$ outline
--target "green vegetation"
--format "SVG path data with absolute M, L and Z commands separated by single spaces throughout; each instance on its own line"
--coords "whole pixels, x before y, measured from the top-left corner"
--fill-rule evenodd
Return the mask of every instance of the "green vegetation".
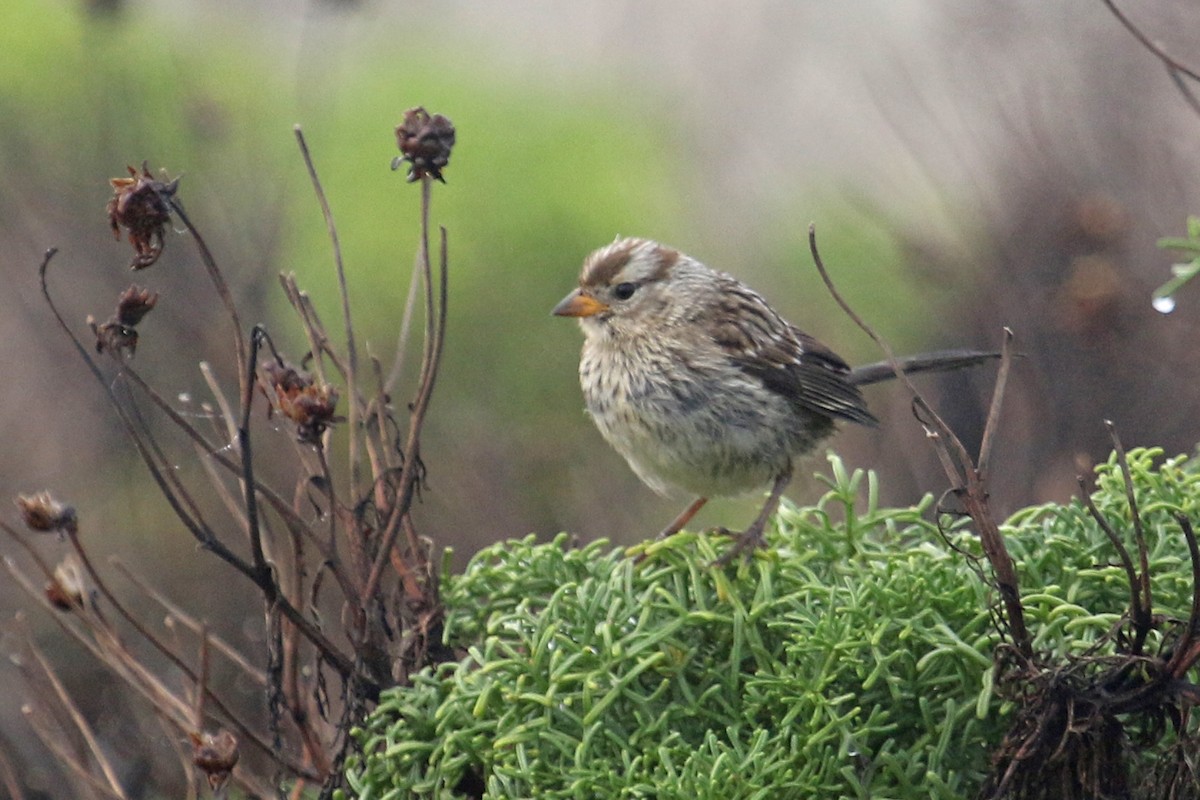
M 812 797 L 961 798 L 977 791 L 1011 709 L 993 688 L 992 650 L 997 641 L 971 533 L 951 531 L 951 548 L 925 516 L 929 508 L 877 508 L 875 476 L 866 475 L 866 509 L 855 508 L 864 476 L 831 459 L 830 491 L 814 507 L 782 509 L 768 549 L 749 563 L 721 570 L 709 566 L 724 540 L 688 533 L 645 546 L 641 562 L 601 541 L 573 550 L 564 535 L 545 545 L 528 538 L 499 544 L 479 553 L 462 575 L 445 577 L 446 641 L 464 656 L 418 674 L 412 687 L 390 691 L 359 738 L 365 755 L 348 764 L 349 787 L 361 798 L 544 797 L 751 798 Z M 1019 567 L 1029 620 L 1040 653 L 1051 659 L 1081 652 L 1109 632 L 1129 601 L 1128 583 L 1107 538 L 1080 503 L 1031 508 L 1012 517 L 1004 532 Z M 1184 458 L 1162 461 L 1157 450 L 1134 450 L 1129 457 L 1146 532 L 1156 612 L 1185 617 L 1192 598 L 1186 544 L 1170 514 L 1178 510 L 1195 518 L 1200 492 L 1197 476 Z M 1114 460 L 1099 467 L 1095 502 L 1125 543 L 1133 540 L 1123 482 Z

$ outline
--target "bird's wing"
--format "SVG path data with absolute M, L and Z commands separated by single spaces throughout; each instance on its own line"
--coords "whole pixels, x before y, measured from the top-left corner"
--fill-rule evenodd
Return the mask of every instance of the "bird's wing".
M 803 411 L 867 425 L 877 425 L 877 419 L 870 413 L 860 392 L 849 380 L 850 368 L 839 356 L 813 338 L 793 326 L 773 311 L 759 295 L 738 282 L 724 287 L 717 318 L 711 327 L 714 341 L 742 371 L 762 381 L 765 387 L 785 397 Z

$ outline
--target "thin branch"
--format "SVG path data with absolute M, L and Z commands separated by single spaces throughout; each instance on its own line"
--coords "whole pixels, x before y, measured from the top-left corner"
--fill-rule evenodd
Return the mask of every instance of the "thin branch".
M 27 800 L 12 759 L 9 754 L 11 749 L 11 744 L 7 737 L 0 733 L 0 786 L 6 790 L 10 800 Z
M 1168 67 L 1168 74 L 1188 105 L 1194 113 L 1200 116 L 1200 100 L 1192 89 L 1185 81 L 1182 73 L 1172 67 Z
M 394 388 L 403 370 L 404 361 L 408 348 L 408 341 L 411 329 L 411 322 L 414 312 L 421 274 L 421 265 L 419 256 L 414 261 L 399 330 L 395 358 L 384 386 L 385 391 L 390 393 Z
M 1109 10 L 1128 31 L 1152 54 L 1171 70 L 1182 74 L 1195 81 L 1200 81 L 1200 74 L 1190 68 L 1170 55 L 1160 46 L 1154 42 L 1137 27 L 1116 5 L 1113 0 L 1102 0 Z
M 115 791 L 97 778 L 65 748 L 59 738 L 50 731 L 45 729 L 35 720 L 35 716 L 27 705 L 22 710 L 39 739 L 56 756 L 58 763 L 65 765 L 79 779 L 92 789 L 106 796 L 122 800 L 128 800 L 127 796 L 122 792 Z
M 36 646 L 30 633 L 25 630 L 26 648 L 38 665 L 53 690 L 58 701 L 68 715 L 73 725 L 83 738 L 92 757 L 95 761 L 108 784 L 111 794 L 117 797 L 127 798 L 114 768 L 109 762 L 91 728 L 63 685 L 54 670 Z
M 57 250 L 53 248 L 47 251 L 39 270 L 42 293 L 60 327 L 69 338 L 91 373 L 102 388 L 131 438 L 135 447 L 162 494 L 178 518 L 195 538 L 207 549 L 247 576 L 253 577 L 251 567 L 216 538 L 214 533 L 189 514 L 171 488 L 169 480 L 156 462 L 153 454 L 142 438 L 137 427 L 94 360 L 62 316 L 50 295 L 46 278 L 47 268 Z
M 925 400 L 898 363 L 890 346 L 857 315 L 837 290 L 820 256 L 816 240 L 815 225 L 809 225 L 810 250 L 819 273 L 828 290 L 840 307 L 885 353 L 897 376 L 909 391 L 919 420 L 933 428 L 935 445 L 939 451 L 946 450 L 943 462 L 949 480 L 955 487 L 966 512 L 975 523 L 980 542 L 994 572 L 996 585 L 1005 609 L 1005 615 L 1017 653 L 1027 662 L 1033 658 L 1032 641 L 1026 627 L 1015 566 L 989 507 L 987 490 L 983 477 L 958 437 Z M 998 399 L 994 397 L 989 420 L 998 416 Z
M 1112 0 L 1104 0 L 1106 6 L 1118 20 L 1138 41 L 1143 47 L 1162 62 L 1170 78 L 1182 96 L 1185 102 L 1194 113 L 1200 116 L 1200 101 L 1184 78 L 1189 78 L 1194 81 L 1200 80 L 1198 73 L 1170 55 L 1160 46 L 1143 33 L 1124 13 L 1120 11 Z
M 198 635 L 205 631 L 205 626 L 144 580 L 120 560 L 113 557 L 108 560 L 128 580 L 162 608 L 171 618 L 180 622 L 187 628 Z M 259 685 L 265 685 L 266 679 L 262 671 L 249 662 L 243 655 L 221 637 L 209 632 L 208 639 L 211 645 L 237 666 Z
M 1177 680 L 1181 679 L 1195 664 L 1200 655 L 1200 644 L 1197 640 L 1200 635 L 1200 551 L 1195 532 L 1188 518 L 1183 513 L 1176 513 L 1175 517 L 1184 535 L 1189 551 L 1192 574 L 1192 604 L 1187 626 L 1170 659 L 1166 667 L 1167 673 Z
M 1152 624 L 1150 616 L 1153 607 L 1149 571 L 1148 547 L 1135 495 L 1133 482 L 1126 453 L 1113 422 L 1106 419 L 1105 423 L 1118 458 L 1119 471 L 1122 477 L 1138 550 L 1140 572 L 1137 583 L 1138 589 L 1142 597 L 1140 604 L 1144 615 L 1135 618 L 1135 626 L 1136 638 L 1134 648 L 1135 653 L 1139 653 Z
M 1116 532 L 1096 506 L 1082 476 L 1078 476 L 1077 480 L 1081 490 L 1081 496 L 1090 514 L 1105 534 L 1117 552 L 1127 576 L 1130 595 L 1129 613 L 1136 629 L 1140 631 L 1144 625 L 1148 625 L 1150 610 L 1142 605 L 1142 596 L 1139 590 L 1139 583 L 1136 570 L 1128 550 L 1121 541 Z M 1144 640 L 1144 636 L 1138 636 L 1138 646 L 1133 649 L 1134 654 L 1140 653 L 1140 643 Z
M 245 517 L 251 548 L 253 568 L 256 574 L 256 582 L 273 584 L 273 577 L 265 558 L 261 538 L 250 433 L 250 418 L 253 400 L 257 355 L 265 330 L 257 324 L 252 331 L 252 343 L 242 382 L 241 404 L 241 418 L 238 426 L 237 435 L 242 466 L 242 479 L 244 491 Z
M 989 469 L 993 443 L 999 427 L 999 416 L 1011 366 L 1013 332 L 1007 327 L 1003 329 L 1004 336 L 1002 343 L 1000 364 L 995 381 L 991 403 L 981 442 L 977 468 L 981 481 L 986 481 L 989 475 Z
M 172 209 L 191 235 L 198 248 L 202 261 L 221 301 L 229 314 L 234 332 L 236 363 L 240 381 L 244 380 L 247 351 L 245 339 L 233 296 L 212 254 L 199 230 L 194 226 L 177 198 L 171 197 L 169 201 Z
M 419 436 L 433 390 L 444 341 L 444 331 L 447 312 L 448 283 L 448 250 L 446 229 L 441 229 L 440 286 L 437 297 L 438 311 L 434 312 L 434 287 L 428 255 L 428 210 L 431 178 L 427 176 L 423 178 L 422 249 L 426 282 L 427 336 L 418 392 L 410 417 L 410 423 L 399 489 L 395 503 L 361 598 L 364 609 L 376 591 L 391 549 L 401 528 L 402 517 L 407 513 L 416 484 L 420 476 Z
M 349 396 L 348 426 L 350 431 L 348 439 L 350 476 L 350 497 L 358 499 L 358 420 L 361 402 L 358 392 L 357 374 L 358 370 L 357 348 L 351 314 L 351 307 L 342 254 L 336 227 L 330 207 L 317 173 L 301 128 L 299 124 L 293 129 L 325 221 L 332 246 L 346 335 L 347 373 L 345 377 Z

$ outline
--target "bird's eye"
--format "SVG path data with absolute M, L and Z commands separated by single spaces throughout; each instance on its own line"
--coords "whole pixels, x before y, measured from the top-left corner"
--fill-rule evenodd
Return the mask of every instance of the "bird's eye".
M 634 294 L 637 288 L 636 284 L 629 282 L 624 282 L 615 286 L 613 292 L 615 297 L 619 300 L 627 300 Z

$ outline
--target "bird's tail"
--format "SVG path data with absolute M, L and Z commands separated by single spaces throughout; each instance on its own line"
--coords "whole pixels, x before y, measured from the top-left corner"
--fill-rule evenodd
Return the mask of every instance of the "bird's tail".
M 948 371 L 972 367 L 999 358 L 1001 353 L 966 350 L 946 350 L 899 358 L 897 362 L 902 371 L 909 374 L 931 371 Z M 885 361 L 853 368 L 847 376 L 847 380 L 854 385 L 861 386 L 895 378 L 896 375 L 890 362 Z

